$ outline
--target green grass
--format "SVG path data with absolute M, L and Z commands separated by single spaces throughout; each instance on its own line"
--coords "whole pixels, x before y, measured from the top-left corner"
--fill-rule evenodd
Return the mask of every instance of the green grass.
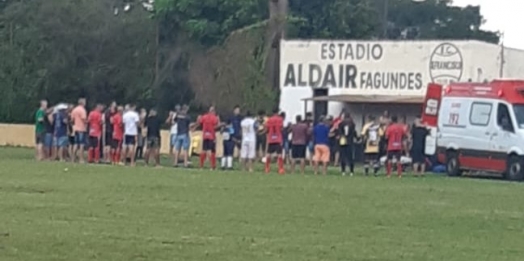
M 455 179 L 439 177 L 393 179 L 365 177 L 278 175 L 249 174 L 240 172 L 214 172 L 165 168 L 161 169 L 102 166 L 85 166 L 56 163 L 40 163 L 32 161 L 32 151 L 24 149 L 0 148 L 0 261 L 60 260 L 69 261 L 98 260 L 121 261 L 144 260 L 199 260 L 222 261 L 280 260 L 284 261 L 327 260 L 359 261 L 382 260 L 437 260 L 441 261 L 520 260 L 524 257 L 523 237 L 524 233 L 524 184 L 471 178 Z

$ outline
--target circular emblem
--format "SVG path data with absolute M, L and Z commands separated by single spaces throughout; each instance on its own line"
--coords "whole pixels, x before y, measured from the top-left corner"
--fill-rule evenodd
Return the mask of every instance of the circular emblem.
M 442 43 L 435 48 L 432 53 L 430 59 L 429 70 L 432 82 L 441 84 L 446 85 L 452 82 L 457 82 L 461 79 L 463 72 L 463 59 L 462 55 L 460 51 L 454 44 L 448 43 Z

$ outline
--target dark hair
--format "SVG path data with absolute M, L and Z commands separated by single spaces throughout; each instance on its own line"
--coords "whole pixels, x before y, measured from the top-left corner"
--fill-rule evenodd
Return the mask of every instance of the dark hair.
M 259 110 L 258 113 L 259 116 L 265 115 L 265 111 L 263 110 Z
M 280 115 L 281 117 L 285 118 L 286 117 L 286 113 L 285 112 L 281 112 Z
M 274 108 L 272 112 L 274 113 L 272 114 L 278 114 L 279 112 L 279 108 Z
M 240 109 L 240 106 L 239 105 L 235 105 L 233 109 Z
M 371 121 L 375 120 L 377 118 L 373 115 L 368 115 L 368 119 Z
M 252 111 L 247 110 L 249 111 L 246 111 L 246 117 L 252 117 L 253 116 L 251 112 Z
M 394 114 L 391 118 L 391 120 L 393 123 L 397 123 L 398 121 L 398 117 L 395 115 Z
M 418 119 L 421 119 L 421 115 L 416 115 L 417 120 Z
M 301 115 L 297 115 L 296 117 L 296 121 L 297 123 L 302 122 L 302 116 Z

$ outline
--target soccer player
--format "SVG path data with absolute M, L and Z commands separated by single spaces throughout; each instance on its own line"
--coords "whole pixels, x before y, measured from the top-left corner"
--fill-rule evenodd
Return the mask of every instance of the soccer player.
M 265 124 L 266 124 L 268 118 L 266 116 L 265 111 L 262 110 L 258 112 L 257 123 L 258 123 L 257 136 L 256 142 L 257 140 L 256 149 L 257 153 L 260 159 L 264 158 L 265 156 L 267 147 L 266 134 Z
M 109 164 L 112 160 L 111 159 L 111 145 L 113 144 L 112 140 L 113 134 L 113 126 L 110 121 L 111 117 L 117 112 L 117 105 L 115 101 L 113 101 L 110 105 L 109 107 L 104 114 L 104 120 L 103 118 L 105 134 L 104 135 L 104 153 L 103 151 L 104 158 L 104 162 Z
M 349 166 L 350 172 L 350 176 L 353 176 L 354 172 L 354 159 L 355 145 L 354 143 L 357 138 L 357 134 L 355 129 L 355 125 L 350 115 L 344 112 L 342 113 L 340 118 L 343 120 L 338 124 L 337 135 L 338 139 L 338 148 L 340 155 L 340 159 L 342 175 L 345 176 L 346 174 L 346 167 Z
M 387 127 L 385 136 L 387 141 L 387 167 L 386 165 L 387 171 L 387 177 L 389 178 L 391 174 L 392 166 L 392 160 L 395 159 L 397 167 L 397 174 L 400 179 L 402 176 L 402 168 L 401 159 L 403 148 L 403 139 L 406 135 L 406 130 L 404 125 L 398 123 L 398 119 L 397 116 L 391 116 L 391 124 Z
M 123 114 L 124 134 L 124 145 L 123 149 L 124 151 L 124 159 L 130 158 L 130 166 L 135 166 L 135 154 L 138 131 L 138 126 L 140 122 L 140 117 L 136 111 L 136 105 L 129 105 L 129 109 Z
M 68 126 L 67 107 L 61 107 L 53 116 L 55 149 L 54 151 L 58 154 L 59 161 L 65 161 L 65 157 L 68 145 Z M 56 158 L 55 154 L 52 158 Z
M 234 143 L 234 147 L 236 147 L 240 152 L 241 147 L 242 136 L 241 129 L 241 122 L 243 119 L 242 115 L 239 113 L 241 113 L 240 106 L 236 105 L 233 110 L 233 116 L 229 119 L 232 125 L 234 133 L 232 139 Z M 240 158 L 240 153 L 239 154 L 239 160 Z
M 54 160 L 52 157 L 54 132 L 53 117 L 53 108 L 49 108 L 46 112 L 44 119 L 44 127 L 45 131 L 44 140 L 44 157 L 49 160 Z
M 202 151 L 200 155 L 200 168 L 203 168 L 207 155 L 210 159 L 211 165 L 211 169 L 214 170 L 216 169 L 216 132 L 220 119 L 216 114 L 214 106 L 209 107 L 209 112 L 199 117 L 198 122 L 202 127 L 202 133 L 203 147 Z
M 100 148 L 101 142 L 100 140 L 102 136 L 102 129 L 103 121 L 102 117 L 103 105 L 97 104 L 94 110 L 90 112 L 88 117 L 89 129 L 89 138 L 88 161 L 90 163 L 99 163 L 100 159 Z
M 223 149 L 223 156 L 221 160 L 221 168 L 222 170 L 229 169 L 227 170 L 232 170 L 233 166 L 233 158 L 235 147 L 236 140 L 235 139 L 235 132 L 232 121 L 228 120 L 225 126 L 222 127 L 222 131 Z
M 309 131 L 309 127 L 307 123 L 303 121 L 302 117 L 298 114 L 296 117 L 296 123 L 291 126 L 291 133 L 292 137 L 291 146 L 291 153 L 292 157 L 291 164 L 291 172 L 293 173 L 295 170 L 296 162 L 300 160 L 300 165 L 301 173 L 304 174 L 305 170 L 305 162 Z
M 180 112 L 181 108 L 179 104 L 175 106 L 175 111 L 170 111 L 167 120 L 166 118 L 166 122 L 170 127 L 170 149 L 169 153 L 173 158 L 173 165 L 175 168 L 178 164 L 178 153 L 176 156 L 174 153 L 178 129 L 177 124 L 175 118 Z
M 113 132 L 111 149 L 112 161 L 113 165 L 117 165 L 121 163 L 121 154 L 123 138 L 124 138 L 123 120 L 122 116 L 124 108 L 121 106 L 117 106 L 117 112 L 111 117 L 110 121 L 113 126 L 112 128 Z
M 41 100 L 40 102 L 40 106 L 35 115 L 35 135 L 36 151 L 35 156 L 36 154 L 36 159 L 40 161 L 44 159 L 45 158 L 44 153 L 43 145 L 45 136 L 45 132 L 44 119 L 46 117 L 46 113 L 47 107 L 48 105 L 46 100 Z
M 78 101 L 78 105 L 75 107 L 71 113 L 71 118 L 73 122 L 73 130 L 75 137 L 75 144 L 72 155 L 72 162 L 76 161 L 77 155 L 79 158 L 79 162 L 84 164 L 84 147 L 86 142 L 87 130 L 87 112 L 85 108 L 86 104 L 86 99 L 81 97 Z
M 182 155 L 185 168 L 189 167 L 189 157 L 190 137 L 190 133 L 192 126 L 191 122 L 191 118 L 188 114 L 189 107 L 187 105 L 183 105 L 179 111 L 174 117 L 175 126 L 177 127 L 176 134 L 173 145 L 174 149 L 173 153 L 174 166 L 177 166 L 179 161 L 179 156 Z
M 379 168 L 379 164 L 380 140 L 384 134 L 380 124 L 377 120 L 375 116 L 369 114 L 368 119 L 368 123 L 363 126 L 361 134 L 365 142 L 364 156 L 365 156 L 364 170 L 366 176 L 369 175 L 369 168 L 372 167 L 375 177 L 378 173 Z
M 257 134 L 258 124 L 256 120 L 250 111 L 246 111 L 246 117 L 241 121 L 242 139 L 240 154 L 240 157 L 243 163 L 244 168 L 246 171 L 253 172 L 253 168 L 254 160 L 256 156 Z
M 283 119 L 279 114 L 279 110 L 275 109 L 272 116 L 268 119 L 266 123 L 267 135 L 267 144 L 268 144 L 266 156 L 265 168 L 265 172 L 268 173 L 270 172 L 270 168 L 272 157 L 277 156 L 278 166 L 279 170 L 278 171 L 281 175 L 285 173 L 284 166 L 284 162 L 282 157 L 283 133 Z
M 314 169 L 315 175 L 318 175 L 318 169 L 321 161 L 323 165 L 323 175 L 327 175 L 327 169 L 330 159 L 330 150 L 329 146 L 330 142 L 329 137 L 330 132 L 329 119 L 324 116 L 320 118 L 320 122 L 313 128 L 314 154 L 313 160 L 314 164 Z
M 147 142 L 147 146 L 145 154 L 145 162 L 147 166 L 152 155 L 155 162 L 155 167 L 160 167 L 160 156 L 159 152 L 160 146 L 160 133 L 162 121 L 159 118 L 155 109 L 151 109 L 149 115 L 145 121 L 145 125 L 147 129 L 147 136 L 146 140 Z

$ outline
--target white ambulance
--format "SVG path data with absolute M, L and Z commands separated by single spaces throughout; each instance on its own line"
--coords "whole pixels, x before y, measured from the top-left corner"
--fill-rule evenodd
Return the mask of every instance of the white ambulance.
M 454 83 L 447 86 L 432 84 L 428 86 L 425 103 L 423 107 L 422 120 L 431 127 L 431 132 L 426 141 L 426 154 L 431 155 L 437 154 L 440 162 L 445 162 L 448 176 L 459 176 L 464 171 L 478 171 L 499 174 L 510 180 L 524 180 L 524 80 L 497 80 L 489 83 Z

